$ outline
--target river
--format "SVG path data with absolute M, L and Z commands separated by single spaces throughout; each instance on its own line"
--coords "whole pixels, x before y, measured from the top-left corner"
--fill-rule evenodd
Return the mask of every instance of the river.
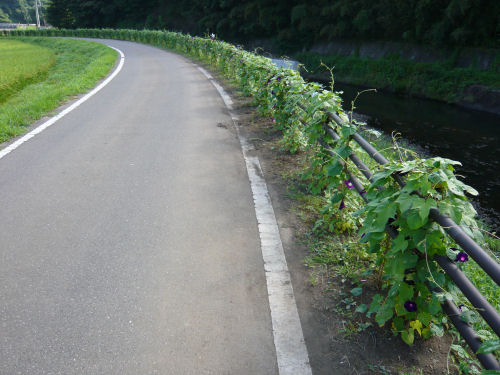
M 457 168 L 456 173 L 463 176 L 462 181 L 478 190 L 479 196 L 474 200 L 474 204 L 485 221 L 498 233 L 500 226 L 500 150 L 499 146 L 500 134 L 500 116 L 479 111 L 465 109 L 460 107 L 430 100 L 405 97 L 383 92 L 368 92 L 361 94 L 356 103 L 355 112 L 366 116 L 365 120 L 368 126 L 381 130 L 388 134 L 398 132 L 411 143 L 423 148 L 425 153 L 430 156 L 439 156 L 459 161 L 464 165 Z M 342 95 L 345 110 L 350 110 L 351 102 L 359 91 L 365 89 L 351 85 L 336 83 L 334 89 L 338 91 L 343 91 Z

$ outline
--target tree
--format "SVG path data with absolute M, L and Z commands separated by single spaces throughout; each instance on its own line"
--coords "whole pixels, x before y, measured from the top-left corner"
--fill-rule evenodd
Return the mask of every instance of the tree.
M 0 23 L 10 23 L 11 21 L 7 14 L 0 8 Z
M 221 38 L 242 44 L 257 39 L 270 39 L 287 51 L 298 50 L 316 43 L 338 38 L 349 39 L 403 41 L 438 45 L 461 46 L 498 46 L 500 31 L 500 0 L 290 0 L 79 0 L 52 0 L 48 13 L 50 22 L 56 26 L 63 27 L 164 28 L 200 35 L 214 32 Z M 7 9 L 6 4 L 24 0 L 1 0 L 3 10 Z
M 47 11 L 47 19 L 48 23 L 56 27 L 63 28 L 72 28 L 76 27 L 76 20 L 71 9 L 71 0 L 51 0 L 48 6 Z

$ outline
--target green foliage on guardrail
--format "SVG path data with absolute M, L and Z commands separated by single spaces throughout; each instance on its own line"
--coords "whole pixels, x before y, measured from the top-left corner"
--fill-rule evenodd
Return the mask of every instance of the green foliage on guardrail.
M 370 305 L 364 308 L 368 315 L 373 314 L 377 323 L 382 326 L 390 321 L 393 330 L 408 344 L 412 344 L 417 335 L 426 338 L 434 335 L 441 336 L 448 321 L 439 304 L 444 299 L 452 299 L 463 310 L 462 318 L 474 324 L 486 341 L 495 337 L 486 325 L 478 320 L 474 310 L 456 287 L 432 259 L 434 255 L 447 256 L 463 268 L 494 306 L 499 309 L 500 305 L 494 284 L 482 272 L 458 247 L 439 225 L 429 219 L 429 210 L 434 207 L 448 215 L 479 243 L 484 244 L 485 240 L 475 220 L 476 212 L 467 200 L 466 193 L 476 195 L 475 190 L 458 180 L 452 171 L 458 162 L 441 158 L 422 159 L 413 153 L 396 148 L 381 151 L 390 161 L 382 167 L 371 160 L 352 139 L 353 134 L 360 131 L 360 125 L 354 121 L 341 109 L 341 97 L 316 83 L 306 83 L 297 71 L 277 68 L 270 60 L 214 38 L 202 38 L 173 32 L 121 30 L 52 30 L 37 31 L 13 31 L 9 35 L 24 35 L 70 36 L 120 39 L 141 42 L 175 51 L 212 66 L 227 77 L 237 82 L 245 94 L 253 96 L 261 113 L 271 116 L 283 134 L 282 147 L 292 153 L 308 149 L 312 156 L 307 170 L 303 171 L 303 177 L 308 180 L 311 191 L 322 194 L 329 199 L 323 211 L 324 223 L 330 231 L 359 231 L 361 241 L 368 244 L 367 251 L 375 255 L 376 265 L 381 275 L 381 288 L 386 292 L 375 295 Z M 340 137 L 337 141 L 325 138 L 323 125 L 327 119 L 326 111 L 336 112 L 345 123 L 344 127 L 331 123 Z M 355 169 L 348 157 L 353 152 L 357 153 L 375 174 L 371 182 Z M 348 169 L 364 184 L 366 190 L 362 194 L 368 201 L 367 206 L 353 188 Z M 396 173 L 405 177 L 406 186 L 400 189 L 390 177 Z M 396 239 L 391 239 L 385 231 L 388 222 L 398 229 Z M 317 144 L 322 137 L 333 150 L 333 157 Z M 347 216 L 353 219 L 348 225 L 338 226 L 339 217 Z M 428 284 L 439 289 L 436 293 L 429 291 Z

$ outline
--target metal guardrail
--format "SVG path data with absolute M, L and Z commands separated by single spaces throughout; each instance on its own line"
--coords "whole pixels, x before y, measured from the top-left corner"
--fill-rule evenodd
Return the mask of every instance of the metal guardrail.
M 500 315 L 459 268 L 448 257 L 435 255 L 434 259 L 462 292 L 496 334 L 500 337 Z M 500 265 L 493 259 L 458 226 L 454 221 L 433 207 L 429 213 L 429 217 L 440 225 L 460 246 L 465 252 L 473 258 L 476 263 L 500 286 Z M 476 353 L 482 341 L 471 326 L 460 318 L 460 310 L 453 301 L 445 300 L 441 305 L 443 310 L 447 315 L 471 349 Z M 364 151 L 381 166 L 390 162 L 366 140 L 360 134 L 356 133 L 352 137 Z M 325 134 L 335 140 L 341 139 L 330 124 L 330 120 L 343 127 L 343 122 L 337 114 L 322 110 L 327 116 L 328 120 L 323 123 Z M 486 370 L 500 370 L 500 365 L 497 359 L 491 352 L 487 354 L 475 354 Z M 371 182 L 373 174 L 355 153 L 351 153 L 348 157 L 366 178 Z M 346 168 L 348 175 L 356 191 L 366 203 L 365 188 L 359 180 Z M 321 138 L 319 142 L 331 156 L 337 157 L 330 146 Z M 388 224 L 385 229 L 393 239 L 397 236 L 397 229 Z M 404 188 L 405 184 L 402 175 L 394 174 L 392 176 L 398 185 Z M 306 107 L 299 102 L 298 107 L 305 111 Z M 427 285 L 431 290 L 435 290 L 431 285 Z M 341 163 L 345 164 L 341 159 Z
M 10 30 L 11 29 L 17 29 L 17 28 L 19 24 L 13 23 L 0 23 L 0 29 Z

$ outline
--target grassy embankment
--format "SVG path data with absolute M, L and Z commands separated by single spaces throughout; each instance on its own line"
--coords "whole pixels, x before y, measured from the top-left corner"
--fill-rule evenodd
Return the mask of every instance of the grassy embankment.
M 117 55 L 115 51 L 101 44 L 79 40 L 39 38 L 9 38 L 0 40 L 0 56 L 7 57 L 0 59 L 0 143 L 27 132 L 27 126 L 48 113 L 60 105 L 71 96 L 85 92 L 94 87 L 99 80 L 106 76 L 114 65 Z
M 0 61 L 0 103 L 5 102 L 8 98 L 28 85 L 34 83 L 41 81 L 45 78 L 48 70 L 55 62 L 55 54 L 52 50 L 38 46 L 31 45 L 13 40 L 4 40 L 0 42 L 0 50 L 2 58 Z
M 329 77 L 325 70 L 319 69 L 321 63 L 334 68 L 334 74 L 336 79 L 341 82 L 377 88 L 403 94 L 415 95 L 451 103 L 458 103 L 464 99 L 464 89 L 471 85 L 481 85 L 494 89 L 500 89 L 500 61 L 496 61 L 488 71 L 482 71 L 473 67 L 465 68 L 455 67 L 452 56 L 446 61 L 422 63 L 401 59 L 397 56 L 387 56 L 381 59 L 369 59 L 356 56 L 327 56 L 309 52 L 305 52 L 293 56 L 305 65 L 306 69 L 314 74 L 325 74 L 325 78 Z

